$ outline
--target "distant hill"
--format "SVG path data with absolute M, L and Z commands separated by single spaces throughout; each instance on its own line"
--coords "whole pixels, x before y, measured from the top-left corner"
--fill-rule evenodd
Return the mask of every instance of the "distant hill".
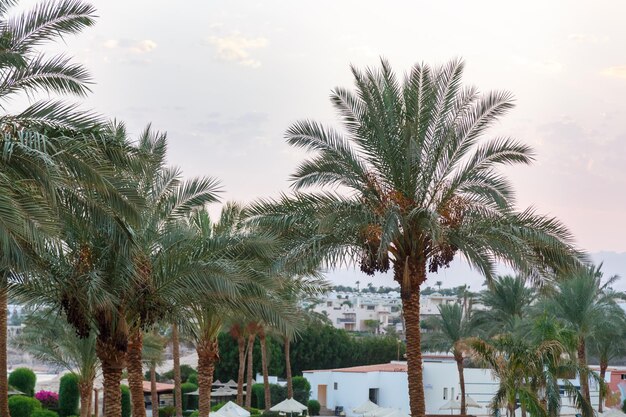
M 426 285 L 434 286 L 436 281 L 442 281 L 442 287 L 448 288 L 466 284 L 470 285 L 470 290 L 475 291 L 479 291 L 484 282 L 484 278 L 476 271 L 472 270 L 464 260 L 457 258 L 448 268 L 440 271 L 436 274 L 429 274 Z M 384 286 L 395 286 L 391 274 L 378 274 L 372 277 L 365 275 L 358 270 L 349 270 L 344 269 L 328 272 L 327 277 L 333 284 L 355 286 L 355 281 L 360 281 L 360 287 L 365 288 L 370 281 L 375 287 Z M 603 251 L 589 254 L 595 264 L 603 263 L 603 270 L 605 277 L 611 276 L 617 274 L 623 278 L 615 286 L 616 290 L 626 291 L 626 253 L 620 253 L 607 251 Z M 512 273 L 503 266 L 499 272 L 502 273 Z

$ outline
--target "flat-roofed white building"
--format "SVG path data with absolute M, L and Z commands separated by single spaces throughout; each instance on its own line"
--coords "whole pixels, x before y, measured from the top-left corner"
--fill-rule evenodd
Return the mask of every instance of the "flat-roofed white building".
M 333 410 L 337 407 L 342 407 L 347 416 L 354 416 L 352 410 L 364 403 L 368 399 L 382 407 L 399 409 L 408 414 L 410 413 L 409 404 L 407 370 L 406 362 L 394 361 L 389 363 L 327 370 L 316 370 L 304 371 L 303 375 L 310 382 L 312 393 L 311 398 L 319 401 L 321 406 Z M 424 358 L 423 367 L 424 388 L 427 414 L 450 414 L 450 410 L 439 409 L 451 399 L 458 399 L 460 391 L 458 373 L 455 362 L 447 357 Z M 476 368 L 464 368 L 466 392 L 484 408 L 468 408 L 468 414 L 479 415 L 490 415 L 489 404 L 498 388 L 498 381 L 493 376 L 491 370 Z M 562 400 L 561 415 L 573 415 L 578 413 L 565 395 Z M 592 402 L 597 408 L 598 394 L 597 385 L 591 383 Z M 574 385 L 578 385 L 577 380 L 570 380 Z M 610 381 L 609 374 L 606 381 Z

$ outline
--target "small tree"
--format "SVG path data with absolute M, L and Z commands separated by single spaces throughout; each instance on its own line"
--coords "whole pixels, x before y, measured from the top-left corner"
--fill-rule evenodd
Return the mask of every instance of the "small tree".
M 307 403 L 309 416 L 318 416 L 320 412 L 321 408 L 321 407 L 320 403 L 316 400 L 309 400 Z
M 298 376 L 293 378 L 292 382 L 293 386 L 293 398 L 297 401 L 303 404 L 307 403 L 310 397 L 311 388 L 310 384 L 307 379 L 301 376 Z
M 9 376 L 8 382 L 10 386 L 12 386 L 21 391 L 28 396 L 33 397 L 36 383 L 36 375 L 31 369 L 27 368 L 16 368 Z
M 129 387 L 125 385 L 120 385 L 121 395 L 121 417 L 131 417 L 131 400 L 130 391 Z
M 75 415 L 78 413 L 78 408 L 80 393 L 78 382 L 79 382 L 79 377 L 75 374 L 69 373 L 62 376 L 60 380 L 59 393 L 59 416 L 64 417 Z

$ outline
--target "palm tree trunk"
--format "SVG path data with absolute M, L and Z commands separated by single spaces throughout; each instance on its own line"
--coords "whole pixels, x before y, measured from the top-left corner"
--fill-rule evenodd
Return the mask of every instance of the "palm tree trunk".
M 237 339 L 238 347 L 239 361 L 237 395 L 237 403 L 239 406 L 243 406 L 243 387 L 245 375 L 245 364 L 246 354 L 245 339 L 243 335 L 239 335 Z
M 260 344 L 261 350 L 262 368 L 264 389 L 264 393 L 265 411 L 268 411 L 271 406 L 271 397 L 269 380 L 268 363 L 266 344 L 266 338 L 264 330 L 261 328 L 259 335 Z
M 394 278 L 401 286 L 403 308 L 406 325 L 406 350 L 410 413 L 412 417 L 425 417 L 425 402 L 423 381 L 420 326 L 420 285 L 426 280 L 426 264 L 422 261 L 414 262 L 407 258 L 404 265 L 394 265 Z
M 605 395 L 606 394 L 604 385 L 603 383 L 600 387 L 599 394 L 599 398 L 598 413 L 603 413 L 603 403 Z M 600 360 L 600 370 L 599 379 L 604 382 L 606 374 L 606 371 L 608 367 L 608 361 L 604 360 Z
M 198 359 L 198 376 L 199 398 L 199 417 L 208 417 L 210 412 L 211 404 L 211 391 L 215 366 L 215 362 L 219 359 L 218 346 L 217 340 L 210 340 L 210 341 L 199 343 L 197 347 Z
M 158 417 L 159 407 L 159 398 L 157 390 L 156 367 L 153 362 L 150 367 L 151 392 L 151 396 L 152 408 L 151 412 L 153 417 Z
M 10 416 L 8 405 L 8 386 L 7 363 L 7 315 L 6 313 L 8 309 L 7 282 L 7 277 L 5 272 L 1 272 L 0 293 L 0 416 Z
M 466 415 L 466 401 L 464 377 L 463 358 L 462 353 L 455 349 L 454 356 L 457 366 L 459 376 L 460 392 L 461 390 L 460 415 Z
M 82 380 L 79 382 L 80 402 L 80 417 L 90 417 L 91 415 L 92 396 L 93 390 L 93 380 Z
M 285 336 L 284 339 L 285 358 L 286 368 L 287 390 L 287 398 L 293 398 L 293 391 L 292 374 L 290 356 L 290 338 L 287 336 Z
M 143 388 L 143 374 L 142 357 L 143 335 L 141 328 L 137 327 L 131 331 L 129 338 L 127 362 L 127 366 L 129 387 L 131 393 L 132 409 L 132 413 L 133 417 L 146 417 L 145 402 Z
M 114 343 L 108 343 L 97 340 L 96 349 L 99 360 L 100 358 L 102 372 L 104 380 L 104 398 L 103 402 L 104 410 L 103 417 L 121 417 L 121 396 L 120 383 L 123 370 L 125 366 L 125 352 L 119 351 Z
M 588 374 L 586 371 L 587 364 L 586 355 L 586 347 L 585 340 L 584 336 L 580 336 L 578 342 L 577 357 L 578 355 L 578 363 L 581 368 L 580 375 L 580 383 L 581 391 L 585 400 L 590 404 L 590 395 Z
M 179 338 L 178 328 L 175 322 L 172 326 L 172 349 L 173 361 L 174 373 L 175 397 L 176 417 L 183 417 L 182 402 L 182 386 L 180 368 L 180 361 Z
M 255 334 L 251 333 L 248 338 L 247 356 L 247 380 L 245 406 L 248 410 L 251 406 L 252 394 L 253 358 L 253 350 L 254 346 Z

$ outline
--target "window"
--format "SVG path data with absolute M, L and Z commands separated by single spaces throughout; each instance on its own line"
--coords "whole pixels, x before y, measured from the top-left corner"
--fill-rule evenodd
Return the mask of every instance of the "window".
M 338 383 L 336 382 L 334 382 L 334 390 L 337 390 L 338 388 Z
M 377 404 L 378 404 L 378 400 L 379 390 L 378 388 L 370 388 L 369 391 L 369 400 L 374 403 Z
M 448 398 L 448 388 L 443 388 L 443 400 L 447 400 Z
M 621 380 L 626 380 L 626 374 L 621 374 Z
M 367 310 L 374 310 L 375 308 L 376 307 L 372 305 L 368 305 L 370 306 L 367 306 Z
M 454 387 L 451 387 L 451 392 L 450 390 L 451 394 L 450 395 L 451 399 L 454 399 L 455 398 L 454 393 Z
M 327 304 L 328 307 L 331 307 L 332 305 L 332 301 L 328 301 Z

